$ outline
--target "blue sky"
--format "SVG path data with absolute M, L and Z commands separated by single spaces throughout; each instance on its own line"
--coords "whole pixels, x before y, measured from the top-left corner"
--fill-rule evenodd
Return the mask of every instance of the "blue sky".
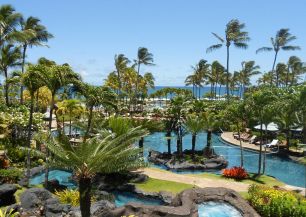
M 0 0 L 0 4 L 11 4 L 25 16 L 38 16 L 42 22 L 55 37 L 48 43 L 51 48 L 34 48 L 28 51 L 28 61 L 35 62 L 42 56 L 54 60 L 59 63 L 68 63 L 73 66 L 74 70 L 82 75 L 84 80 L 93 84 L 102 84 L 107 74 L 114 69 L 114 54 L 123 53 L 132 60 L 136 57 L 138 47 L 142 46 L 146 47 L 153 53 L 156 66 L 147 68 L 143 66 L 143 72 L 148 71 L 152 72 L 156 79 L 156 85 L 183 85 L 185 77 L 191 73 L 191 66 L 202 58 L 210 61 L 217 60 L 225 65 L 226 61 L 225 48 L 206 55 L 206 48 L 218 41 L 211 35 L 213 31 L 223 36 L 226 23 L 231 19 L 236 18 L 245 23 L 251 38 L 248 50 L 231 49 L 230 71 L 239 70 L 241 66 L 241 62 L 247 60 L 254 60 L 260 65 L 263 72 L 272 69 L 273 53 L 267 53 L 255 54 L 256 49 L 262 46 L 270 45 L 270 37 L 275 35 L 276 31 L 281 28 L 290 28 L 291 33 L 299 38 L 293 43 L 301 46 L 302 50 L 293 52 L 281 52 L 278 61 L 287 61 L 289 56 L 296 55 L 306 62 L 306 30 L 305 26 L 306 14 L 306 1 L 300 0 L 258 0 L 254 1 L 238 0 L 213 0 L 209 1 L 199 0 L 156 0 L 152 1 L 144 0 L 89 0 L 85 1 L 67 0 L 14 0 L 8 1 Z

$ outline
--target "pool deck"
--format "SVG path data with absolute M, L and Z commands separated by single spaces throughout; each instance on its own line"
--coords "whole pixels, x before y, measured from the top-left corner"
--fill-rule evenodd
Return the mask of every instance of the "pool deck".
M 239 146 L 240 148 L 240 141 L 234 138 L 233 136 L 233 132 L 223 132 L 221 135 L 221 139 L 226 142 L 231 144 L 232 145 Z M 242 147 L 245 149 L 256 151 L 258 151 L 260 150 L 260 146 L 259 145 L 251 144 L 250 143 L 241 141 Z M 267 148 L 266 152 L 270 152 L 270 150 L 271 149 Z M 264 151 L 264 147 L 262 150 Z

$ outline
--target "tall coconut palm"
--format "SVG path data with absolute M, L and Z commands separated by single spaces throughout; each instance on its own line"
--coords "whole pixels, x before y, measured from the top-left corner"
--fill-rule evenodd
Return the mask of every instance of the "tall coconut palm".
M 227 74 L 226 85 L 227 97 L 229 97 L 229 62 L 230 54 L 229 50 L 232 43 L 235 47 L 243 49 L 247 49 L 248 47 L 247 43 L 250 39 L 248 35 L 248 32 L 242 30 L 245 28 L 245 24 L 236 19 L 233 19 L 227 23 L 225 31 L 225 37 L 223 38 L 216 34 L 217 33 L 212 33 L 219 41 L 221 43 L 210 46 L 206 51 L 207 53 L 213 51 L 222 47 L 222 46 L 226 46 L 227 56 L 227 65 L 226 70 Z
M 260 48 L 255 52 L 257 53 L 265 51 L 274 51 L 275 55 L 274 54 L 274 59 L 272 67 L 272 73 L 274 73 L 276 61 L 277 61 L 277 57 L 280 50 L 289 51 L 300 50 L 300 47 L 291 45 L 288 44 L 296 39 L 296 36 L 292 35 L 289 31 L 289 29 L 286 29 L 284 28 L 277 31 L 275 38 L 271 37 L 271 41 L 272 47 L 264 47 Z M 278 86 L 278 81 L 276 82 L 277 86 Z
M 25 61 L 27 48 L 29 47 L 30 48 L 36 46 L 47 46 L 43 43 L 46 43 L 49 39 L 53 37 L 53 35 L 49 33 L 46 29 L 46 27 L 40 24 L 40 19 L 31 16 L 26 19 L 22 18 L 20 19 L 21 33 L 24 34 L 23 40 L 21 40 L 22 48 L 22 68 L 21 66 L 22 73 L 24 73 Z M 23 86 L 21 86 L 20 97 L 20 101 L 22 105 L 23 102 Z
M 8 71 L 10 67 L 14 67 L 19 65 L 21 64 L 20 59 L 21 61 L 21 56 L 20 49 L 11 44 L 8 44 L 1 47 L 0 55 L 1 53 L 0 60 L 0 72 L 4 74 L 5 78 L 5 94 L 6 104 L 8 107 L 9 103 L 9 83 L 7 82 L 8 80 Z
M 19 24 L 22 16 L 20 13 L 16 13 L 14 8 L 10 5 L 2 5 L 0 8 L 0 48 L 4 46 L 5 43 L 10 43 L 16 40 L 21 38 L 21 34 L 16 30 L 16 28 Z
M 244 61 L 240 64 L 242 65 L 242 70 L 240 72 L 240 77 L 243 90 L 244 93 L 246 88 L 246 87 L 250 85 L 251 84 L 250 79 L 252 76 L 260 74 L 260 70 L 259 72 L 260 67 L 261 66 L 255 65 L 255 61 Z
M 109 88 L 90 85 L 85 83 L 81 83 L 79 89 L 80 93 L 85 97 L 85 102 L 88 113 L 88 118 L 86 130 L 85 135 L 85 140 L 88 138 L 91 130 L 92 124 L 93 114 L 94 108 L 102 105 L 116 107 L 116 99 L 115 101 L 116 96 Z
M 275 74 L 276 76 L 276 86 L 279 86 L 281 84 L 286 84 L 286 78 L 288 74 L 288 69 L 286 64 L 284 63 L 278 63 L 276 66 Z
M 127 67 L 127 66 L 130 62 L 130 61 L 126 56 L 125 58 L 124 54 L 118 54 L 120 55 L 115 55 L 114 61 L 115 59 L 115 65 L 116 71 L 118 82 L 118 96 L 121 92 L 122 84 L 121 81 L 122 83 L 121 79 L 121 75 L 125 72 L 124 71 Z
M 189 132 L 192 134 L 192 156 L 194 156 L 195 152 L 196 140 L 197 134 L 203 130 L 203 122 L 201 118 L 195 115 L 191 115 L 187 116 L 185 123 L 184 123 L 187 130 Z
M 49 121 L 49 129 L 51 132 L 52 126 L 53 113 L 55 106 L 55 97 L 59 90 L 63 87 L 80 79 L 78 75 L 72 71 L 70 67 L 67 65 L 54 65 L 48 66 L 42 65 L 43 69 L 40 74 L 41 79 L 43 83 L 43 86 L 45 86 L 49 89 L 51 93 L 51 97 Z M 46 166 L 45 177 L 45 187 L 49 186 L 48 185 L 48 166 Z M 48 160 L 48 155 L 47 153 L 46 164 Z
M 286 82 L 286 86 L 290 85 L 290 86 L 294 85 L 298 83 L 299 77 L 300 75 L 306 72 L 306 68 L 305 63 L 303 63 L 299 57 L 295 56 L 290 56 L 287 65 L 288 70 L 287 68 Z
M 143 47 L 139 47 L 137 55 L 137 60 L 136 58 L 135 62 L 137 66 L 137 78 L 135 92 L 136 99 L 136 103 L 137 105 L 138 93 L 138 86 L 139 82 L 140 68 L 141 65 L 146 65 L 150 66 L 154 65 L 153 62 L 153 54 L 149 52 L 147 48 Z
M 92 179 L 96 173 L 107 174 L 117 172 L 122 172 L 139 168 L 144 166 L 145 164 L 142 157 L 140 157 L 141 150 L 131 145 L 141 137 L 145 136 L 147 132 L 139 127 L 135 128 L 130 128 L 127 132 L 122 135 L 115 137 L 111 134 L 102 139 L 95 138 L 89 139 L 82 143 L 77 147 L 72 147 L 69 142 L 52 142 L 49 146 L 50 151 L 54 154 L 54 162 L 60 166 L 67 169 L 73 170 L 76 174 L 78 182 L 80 197 L 80 208 L 82 217 L 90 217 L 91 193 L 91 189 Z
M 39 73 L 40 75 L 42 68 L 42 67 L 38 65 L 30 65 L 27 70 L 27 72 L 22 75 L 22 84 L 26 87 L 30 94 L 30 112 L 28 128 L 27 143 L 28 148 L 27 155 L 27 171 L 26 173 L 27 181 L 29 181 L 30 175 L 30 149 L 31 145 L 32 127 L 33 120 L 34 104 L 34 94 L 41 86 L 42 88 L 42 84 Z

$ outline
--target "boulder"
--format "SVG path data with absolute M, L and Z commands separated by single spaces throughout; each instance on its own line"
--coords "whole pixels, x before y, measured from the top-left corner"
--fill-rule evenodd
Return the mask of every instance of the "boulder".
M 48 186 L 47 188 L 49 191 L 54 193 L 56 191 L 62 191 L 66 189 L 67 189 L 67 187 L 63 185 L 61 185 L 57 179 L 52 179 L 54 180 L 49 180 L 48 182 Z
M 91 215 L 97 217 L 104 217 L 104 213 L 109 211 L 110 210 L 116 209 L 115 208 L 115 204 L 109 201 L 105 200 L 101 200 L 96 202 L 91 205 Z
M 171 155 L 167 153 L 163 153 L 156 151 L 150 151 L 149 154 L 148 160 L 153 163 L 155 164 L 162 165 L 166 166 L 167 169 L 174 170 L 203 170 L 222 169 L 227 167 L 228 163 L 223 157 L 215 156 L 212 157 L 201 162 L 194 163 L 190 161 L 185 161 L 182 159 L 178 159 L 175 154 Z M 191 155 L 191 152 L 190 154 L 188 150 L 184 151 L 184 155 Z M 198 155 L 201 154 L 199 151 Z
M 45 206 L 45 216 L 48 217 L 60 217 L 64 215 L 64 214 L 68 214 L 70 210 L 71 206 L 69 205 L 60 204 L 59 200 L 56 198 L 51 198 L 47 200 L 46 199 Z
M 105 217 L 118 217 L 132 215 L 146 217 L 198 217 L 198 209 L 197 211 L 198 204 L 208 201 L 215 201 L 227 203 L 233 206 L 240 212 L 242 216 L 247 217 L 260 217 L 252 207 L 236 192 L 230 189 L 222 188 L 194 188 L 183 191 L 174 198 L 169 206 L 150 206 L 141 204 L 133 203 L 126 204 L 124 207 L 117 208 L 112 210 L 105 211 Z
M 30 209 L 40 208 L 40 207 L 44 206 L 47 200 L 52 198 L 52 194 L 47 190 L 42 188 L 30 188 L 25 191 L 20 195 L 20 199 L 21 205 L 25 210 Z
M 0 185 L 0 207 L 3 206 L 7 206 L 15 203 L 16 202 L 15 197 L 14 195 L 17 190 L 17 186 L 12 184 L 4 184 Z

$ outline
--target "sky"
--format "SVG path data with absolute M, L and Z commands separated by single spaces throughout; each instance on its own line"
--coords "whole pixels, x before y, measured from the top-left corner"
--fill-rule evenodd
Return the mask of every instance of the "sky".
M 217 33 L 223 37 L 226 23 L 235 18 L 246 24 L 246 30 L 251 38 L 248 50 L 237 49 L 233 47 L 230 51 L 230 72 L 241 69 L 241 61 L 255 60 L 263 72 L 271 70 L 274 56 L 274 52 L 255 54 L 256 49 L 263 46 L 270 46 L 270 37 L 274 37 L 277 30 L 281 28 L 289 28 L 291 33 L 298 38 L 291 44 L 300 46 L 303 50 L 299 51 L 280 52 L 278 62 L 287 62 L 290 55 L 296 55 L 306 62 L 306 28 L 305 24 L 306 16 L 306 1 L 302 0 L 256 0 L 251 1 L 243 0 L 157 0 L 151 1 L 145 0 L 27 0 L 0 0 L 0 4 L 11 4 L 26 17 L 33 16 L 40 18 L 42 22 L 55 37 L 48 42 L 49 48 L 45 47 L 32 48 L 27 53 L 27 62 L 36 62 L 38 58 L 43 57 L 54 60 L 58 63 L 69 63 L 76 72 L 80 73 L 85 81 L 97 85 L 101 85 L 108 74 L 114 70 L 114 55 L 123 53 L 131 60 L 136 59 L 138 47 L 146 47 L 154 56 L 155 66 L 147 67 L 142 67 L 141 73 L 152 72 L 156 80 L 155 85 L 160 86 L 183 86 L 186 76 L 192 73 L 191 66 L 197 63 L 201 58 L 210 62 L 217 60 L 225 66 L 226 62 L 226 52 L 225 47 L 211 53 L 206 53 L 206 48 L 218 41 L 212 36 L 211 32 Z

